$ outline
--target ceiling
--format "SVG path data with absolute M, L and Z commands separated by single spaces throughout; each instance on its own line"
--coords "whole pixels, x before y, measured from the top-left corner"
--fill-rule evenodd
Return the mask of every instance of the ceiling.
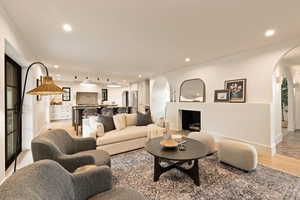
M 244 50 L 255 48 L 282 40 L 300 36 L 300 0 L 283 1 L 265 0 L 253 0 L 249 1 L 235 0 L 218 1 L 212 0 L 92 0 L 85 1 L 81 0 L 53 0 L 49 1 L 43 0 L 0 0 L 3 6 L 37 59 L 44 61 L 53 65 L 58 64 L 60 69 L 52 69 L 53 73 L 72 74 L 84 74 L 84 76 L 116 77 L 129 80 L 137 79 L 138 74 L 148 77 L 178 68 L 198 63 Z M 276 29 L 276 35 L 271 38 L 266 38 L 263 33 L 270 28 Z M 65 22 L 72 25 L 73 31 L 69 33 L 63 31 L 62 26 Z M 185 63 L 185 57 L 191 58 L 191 62 Z
M 287 53 L 282 59 L 281 62 L 282 63 L 286 66 L 291 66 L 300 65 L 300 46 L 296 48 Z

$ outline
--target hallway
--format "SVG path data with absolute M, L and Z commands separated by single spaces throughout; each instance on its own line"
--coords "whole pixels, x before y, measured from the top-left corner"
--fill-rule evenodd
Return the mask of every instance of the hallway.
M 295 158 L 300 160 L 300 131 L 295 131 L 297 132 L 290 132 L 288 135 L 284 136 L 282 142 L 279 143 L 276 148 L 277 150 L 277 154 L 285 155 L 286 156 Z

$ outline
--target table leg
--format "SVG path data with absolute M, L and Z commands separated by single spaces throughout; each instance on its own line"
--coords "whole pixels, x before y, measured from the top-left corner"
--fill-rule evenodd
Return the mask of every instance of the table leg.
M 198 160 L 194 160 L 194 166 L 192 168 L 192 174 L 194 182 L 197 186 L 200 186 L 199 171 Z
M 154 157 L 154 182 L 157 182 L 161 174 L 161 167 L 159 162 L 160 162 L 159 158 L 158 157 Z
M 160 175 L 174 168 L 175 168 L 181 171 L 186 174 L 193 180 L 195 185 L 200 186 L 199 168 L 198 163 L 198 159 L 194 160 L 193 159 L 193 164 L 192 168 L 188 169 L 181 167 L 181 165 L 187 162 L 192 165 L 192 161 L 181 161 L 173 163 L 166 167 L 162 167 L 160 164 L 160 158 L 158 157 L 154 157 L 154 175 L 153 179 L 155 183 L 156 182 L 159 180 Z

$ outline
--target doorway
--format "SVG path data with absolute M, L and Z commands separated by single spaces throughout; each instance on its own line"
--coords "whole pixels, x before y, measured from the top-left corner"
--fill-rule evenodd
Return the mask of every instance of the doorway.
M 277 122 L 281 121 L 280 125 L 278 124 L 275 135 L 276 149 L 277 154 L 295 158 L 300 160 L 300 86 L 300 47 L 296 47 L 291 50 L 284 55 L 280 60 L 277 65 L 275 69 L 276 79 L 276 83 L 273 88 L 275 92 L 274 98 L 277 103 L 278 112 L 276 112 L 281 120 L 278 119 Z
M 21 151 L 22 130 L 21 127 L 21 120 L 19 117 L 20 112 L 21 92 L 21 66 L 12 59 L 5 54 L 5 126 L 5 168 L 7 169 L 12 163 L 14 161 L 15 153 L 18 155 Z

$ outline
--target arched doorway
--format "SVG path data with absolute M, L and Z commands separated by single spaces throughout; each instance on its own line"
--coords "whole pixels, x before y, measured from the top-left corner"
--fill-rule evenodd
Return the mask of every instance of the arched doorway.
M 167 102 L 170 102 L 170 88 L 168 80 L 164 77 L 159 77 L 155 79 L 153 83 L 151 95 L 151 112 L 153 116 L 157 119 L 162 118 L 162 117 L 165 118 L 165 111 L 167 104 Z
M 276 153 L 300 159 L 300 91 L 300 46 L 298 46 L 293 48 L 284 54 L 279 61 L 276 66 L 274 70 L 273 77 L 273 119 L 274 122 L 273 127 L 274 128 L 273 135 L 273 139 L 276 144 Z

